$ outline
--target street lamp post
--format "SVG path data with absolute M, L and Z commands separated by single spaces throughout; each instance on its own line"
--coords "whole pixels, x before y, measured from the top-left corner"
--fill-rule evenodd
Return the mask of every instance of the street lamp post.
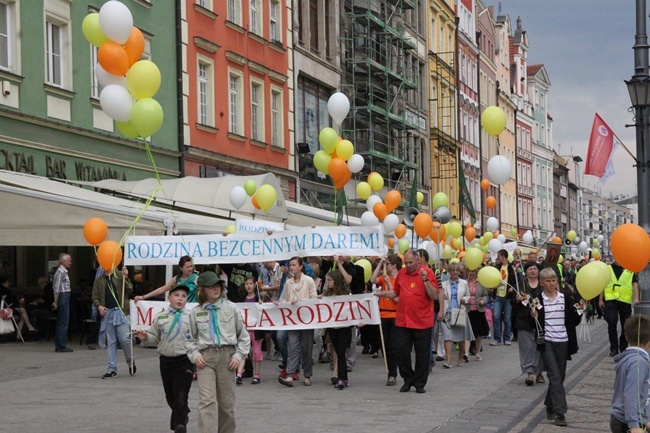
M 636 28 L 635 43 L 633 47 L 634 52 L 635 72 L 631 79 L 625 82 L 627 86 L 635 116 L 636 140 L 636 157 L 638 200 L 638 224 L 650 233 L 650 176 L 650 162 L 647 157 L 650 153 L 650 77 L 649 72 L 648 39 L 646 31 L 646 0 L 636 0 Z M 645 269 L 639 274 L 639 288 L 641 303 L 635 308 L 635 312 L 650 315 L 650 265 L 646 265 Z

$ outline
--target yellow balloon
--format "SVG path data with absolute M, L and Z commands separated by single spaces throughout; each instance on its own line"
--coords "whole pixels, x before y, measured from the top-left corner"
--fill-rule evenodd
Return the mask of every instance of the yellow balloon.
M 354 147 L 352 143 L 348 140 L 341 140 L 336 147 L 336 152 L 337 156 L 345 161 L 348 161 L 354 153 Z
M 361 182 L 357 184 L 356 190 L 357 194 L 360 198 L 365 200 L 369 198 L 372 192 L 370 185 L 366 182 Z
M 418 204 L 421 204 L 423 202 L 424 198 L 424 197 L 423 193 L 418 191 L 416 195 L 416 199 Z
M 490 266 L 486 266 L 480 270 L 477 276 L 479 282 L 486 288 L 495 288 L 500 284 L 501 280 L 501 272 L 494 267 Z
M 563 263 L 564 259 L 563 255 L 560 254 L 559 258 L 558 259 L 558 263 L 561 263 L 559 264 Z
M 488 231 L 482 236 L 484 237 L 486 245 L 491 240 L 494 238 L 493 233 Z
M 159 89 L 161 84 L 161 73 L 157 66 L 152 62 L 148 60 L 141 60 L 131 66 L 127 73 L 127 87 L 132 96 L 137 100 L 153 97 Z
M 481 266 L 483 259 L 483 255 L 482 251 L 477 248 L 470 248 L 466 251 L 465 258 L 465 262 L 468 270 L 474 270 Z
M 453 238 L 455 239 L 452 239 L 451 244 L 452 248 L 458 251 L 460 250 L 462 246 L 462 242 L 461 239 L 457 238 Z
M 275 188 L 267 184 L 263 184 L 257 191 L 256 196 L 258 204 L 262 210 L 267 211 L 273 207 L 276 203 L 277 195 Z
M 384 180 L 380 174 L 375 172 L 371 173 L 368 177 L 367 182 L 374 191 L 378 191 L 382 189 L 384 185 Z
M 338 135 L 336 131 L 330 127 L 326 127 L 321 130 L 319 134 L 319 142 L 325 151 L 329 154 L 333 153 L 336 148 L 338 141 Z
M 99 24 L 99 13 L 89 13 L 84 19 L 82 23 L 82 32 L 89 43 L 97 47 L 101 46 L 104 43 L 111 40 L 103 33 Z
M 452 263 L 459 263 L 460 261 L 459 259 L 454 257 L 455 258 L 451 258 L 449 261 L 450 265 Z
M 236 229 L 235 225 L 229 225 L 225 228 L 225 232 L 229 234 L 231 234 L 235 233 Z
M 494 136 L 498 136 L 505 128 L 506 124 L 506 116 L 503 110 L 496 106 L 490 106 L 485 109 L 481 115 L 481 124 L 484 130 L 485 130 L 490 134 Z
M 602 262 L 598 261 L 594 261 L 587 264 L 579 270 L 576 276 L 576 285 L 579 292 L 582 297 L 587 300 L 593 299 L 599 295 L 609 283 L 611 275 L 608 266 Z
M 567 239 L 571 242 L 573 242 L 577 236 L 577 234 L 574 230 L 570 230 L 567 234 Z
M 329 174 L 329 164 L 332 159 L 331 155 L 324 150 L 318 150 L 314 155 L 314 165 L 318 171 L 324 174 Z
M 400 239 L 398 242 L 398 249 L 400 253 L 404 254 L 410 247 L 410 242 L 406 239 Z
M 370 280 L 372 275 L 372 266 L 370 262 L 366 259 L 360 259 L 355 262 L 355 265 L 361 266 L 364 270 L 364 280 L 367 284 Z M 338 155 L 338 150 L 337 153 Z
M 443 252 L 443 258 L 446 259 L 450 259 L 452 255 L 453 251 L 451 247 L 449 245 L 445 245 Z
M 454 221 L 449 224 L 449 229 L 448 233 L 454 238 L 458 238 L 461 236 L 462 232 L 462 227 L 460 223 L 456 221 Z

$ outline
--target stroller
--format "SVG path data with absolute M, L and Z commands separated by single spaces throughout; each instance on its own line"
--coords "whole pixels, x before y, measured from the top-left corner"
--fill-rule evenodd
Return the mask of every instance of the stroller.
M 21 332 L 18 329 L 17 323 L 13 315 L 13 309 L 9 307 L 11 306 L 6 304 L 5 299 L 4 295 L 0 301 L 0 335 L 10 334 L 16 331 L 22 342 L 25 343 L 24 339 Z

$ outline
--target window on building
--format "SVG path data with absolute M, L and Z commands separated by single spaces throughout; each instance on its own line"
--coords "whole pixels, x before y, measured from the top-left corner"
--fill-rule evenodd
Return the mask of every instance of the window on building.
M 98 64 L 97 56 L 98 52 L 98 48 L 92 44 L 90 47 L 91 54 L 90 52 L 91 65 L 90 69 L 91 75 L 91 97 L 97 99 L 101 93 L 102 88 L 97 79 L 96 73 L 96 69 Z
M 280 4 L 278 0 L 271 0 L 270 5 L 269 18 L 270 22 L 269 33 L 269 38 L 271 41 L 275 41 L 282 42 L 281 34 L 280 11 Z
M 232 22 L 236 24 L 240 25 L 242 24 L 241 19 L 241 11 L 242 9 L 241 0 L 228 0 L 228 4 L 227 19 Z
M 264 103 L 263 96 L 264 92 L 263 87 L 263 83 L 256 80 L 251 80 L 251 139 L 259 141 L 264 141 Z
M 319 31 L 318 8 L 318 0 L 309 0 L 309 20 L 310 30 L 310 47 L 312 51 L 319 52 L 320 48 L 319 43 Z
M 234 134 L 243 135 L 243 100 L 242 77 L 241 71 L 231 71 L 229 74 L 229 132 Z
M 61 26 L 48 20 L 46 23 L 46 45 L 47 67 L 47 83 L 54 86 L 63 87 L 63 61 L 62 30 Z
M 430 38 L 431 36 L 430 44 L 429 46 L 432 52 L 436 53 L 437 51 L 437 39 L 436 34 L 437 32 L 436 19 L 435 15 L 432 14 L 431 19 L 431 31 Z
M 261 0 L 250 0 L 249 15 L 250 13 L 250 31 L 253 33 L 262 36 L 262 21 L 261 17 L 262 13 L 262 5 L 260 4 Z
M 203 125 L 214 126 L 214 122 L 213 83 L 213 65 L 211 60 L 200 58 L 198 64 L 197 72 L 198 102 L 198 123 Z
M 5 70 L 10 70 L 10 31 L 9 8 L 7 4 L 0 2 L 0 69 Z
M 212 0 L 196 0 L 196 2 L 195 2 L 197 5 L 202 7 L 206 9 L 211 9 L 212 7 Z
M 283 108 L 282 99 L 282 90 L 273 88 L 271 92 L 271 134 L 272 132 L 271 142 L 272 146 L 280 147 L 284 147 L 283 138 L 283 127 L 282 106 Z

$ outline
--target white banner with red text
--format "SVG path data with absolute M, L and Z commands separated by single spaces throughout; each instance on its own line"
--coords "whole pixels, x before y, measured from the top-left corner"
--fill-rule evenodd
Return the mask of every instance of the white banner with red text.
M 185 236 L 128 236 L 124 248 L 124 265 L 177 265 L 181 256 L 191 256 L 195 264 L 256 263 L 267 261 L 287 260 L 294 257 L 345 255 L 360 256 L 384 256 L 387 252 L 381 225 L 374 226 L 319 226 L 274 232 L 195 235 Z
M 295 304 L 283 303 L 276 305 L 272 303 L 236 303 L 247 330 L 289 330 L 343 327 L 364 324 L 380 324 L 380 317 L 377 299 L 373 294 L 362 294 L 360 295 L 336 296 L 300 301 Z M 161 301 L 131 301 L 130 310 L 132 330 L 145 330 L 150 327 L 155 316 L 168 308 L 169 303 Z M 185 309 L 190 310 L 199 305 L 195 303 L 188 303 Z

